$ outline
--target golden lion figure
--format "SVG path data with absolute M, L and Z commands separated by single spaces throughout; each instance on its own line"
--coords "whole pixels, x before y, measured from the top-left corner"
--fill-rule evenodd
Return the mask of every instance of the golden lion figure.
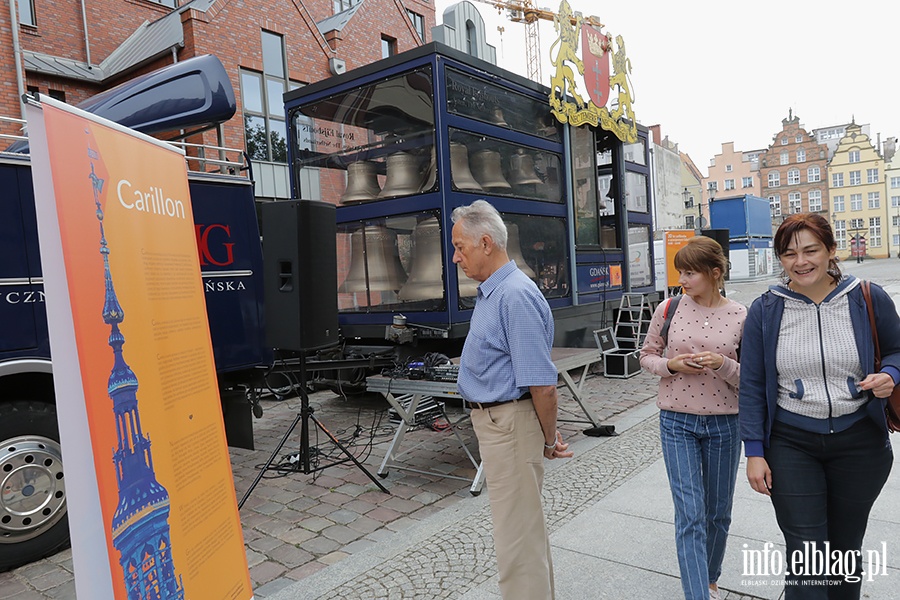
M 565 100 L 567 90 L 574 97 L 578 110 L 586 108 L 587 102 L 576 92 L 576 83 L 572 68 L 568 63 L 574 64 L 580 74 L 584 74 L 584 64 L 577 54 L 577 49 L 581 31 L 582 17 L 575 17 L 576 22 L 574 27 L 571 22 L 573 15 L 571 8 L 567 1 L 563 0 L 560 5 L 560 14 L 554 17 L 554 28 L 560 35 L 550 48 L 551 61 L 556 70 L 555 74 L 551 80 L 551 92 L 550 97 L 551 105 L 558 110 L 562 110 Z M 559 49 L 555 58 L 553 58 L 553 48 L 559 43 Z

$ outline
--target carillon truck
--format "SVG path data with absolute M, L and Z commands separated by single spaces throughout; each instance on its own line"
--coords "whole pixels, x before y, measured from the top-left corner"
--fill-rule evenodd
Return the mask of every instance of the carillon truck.
M 0 154 L 0 572 L 52 554 L 68 544 L 69 534 L 66 513 L 66 488 L 55 406 L 57 392 L 54 386 L 40 262 L 31 168 L 26 139 L 19 140 Z M 190 192 L 211 333 L 229 444 L 252 448 L 251 406 L 262 370 L 272 362 L 272 350 L 266 345 L 263 315 L 262 257 L 252 177 L 242 152 L 216 147 L 187 149 Z M 80 108 L 148 134 L 177 130 L 207 128 L 230 119 L 236 111 L 233 88 L 219 59 L 206 55 L 177 63 L 113 88 L 82 103 Z

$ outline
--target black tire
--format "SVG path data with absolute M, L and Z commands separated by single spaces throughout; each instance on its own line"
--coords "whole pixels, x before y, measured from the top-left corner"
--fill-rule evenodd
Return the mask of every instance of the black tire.
M 65 490 L 55 405 L 33 401 L 0 402 L 0 573 L 54 554 L 70 545 Z

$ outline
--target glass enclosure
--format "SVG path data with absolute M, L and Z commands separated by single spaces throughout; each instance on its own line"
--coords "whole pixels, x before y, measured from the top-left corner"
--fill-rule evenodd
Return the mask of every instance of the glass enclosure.
M 433 81 L 431 66 L 421 68 L 323 99 L 292 111 L 290 118 L 292 136 L 295 180 L 300 180 L 299 171 L 306 168 L 319 168 L 321 200 L 337 204 L 351 204 L 422 193 L 436 188 L 436 172 L 434 148 L 434 110 L 432 89 Z

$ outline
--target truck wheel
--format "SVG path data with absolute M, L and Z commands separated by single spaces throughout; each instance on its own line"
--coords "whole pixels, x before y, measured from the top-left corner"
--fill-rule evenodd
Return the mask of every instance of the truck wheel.
M 68 546 L 69 540 L 65 487 L 55 406 L 46 403 L 30 401 L 0 402 L 0 572 L 49 556 Z

